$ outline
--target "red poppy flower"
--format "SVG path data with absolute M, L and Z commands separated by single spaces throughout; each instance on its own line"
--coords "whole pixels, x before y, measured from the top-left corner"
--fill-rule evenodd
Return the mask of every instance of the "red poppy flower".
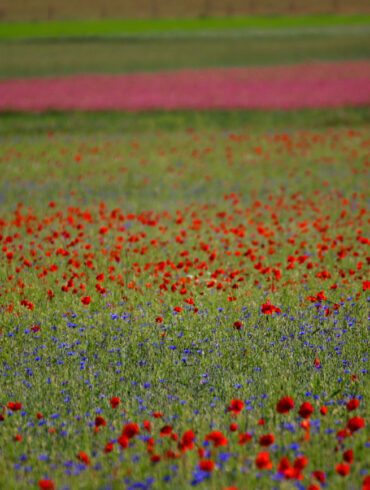
M 306 456 L 301 456 L 296 458 L 293 464 L 294 468 L 299 470 L 303 470 L 307 464 L 308 460 Z
M 233 399 L 234 400 L 231 400 L 229 408 L 228 406 L 228 411 L 232 411 L 235 415 L 239 414 L 243 408 L 244 404 L 243 401 L 242 401 L 238 399 Z
M 228 439 L 219 431 L 214 431 L 205 436 L 205 440 L 210 441 L 212 441 L 215 447 L 224 446 L 226 446 L 228 443 Z
M 306 419 L 310 417 L 313 412 L 313 409 L 312 405 L 308 402 L 303 402 L 298 412 L 301 417 Z
M 125 425 L 122 431 L 122 435 L 130 439 L 132 438 L 139 433 L 139 427 L 137 424 L 133 423 L 129 423 Z
M 166 435 L 170 435 L 172 431 L 172 429 L 171 425 L 167 425 L 163 427 L 162 428 L 160 431 L 160 436 L 162 437 Z
M 327 299 L 325 296 L 324 292 L 322 291 L 318 293 L 316 293 L 316 300 L 319 301 L 323 301 Z
M 162 412 L 153 412 L 152 415 L 154 418 L 161 418 L 163 416 Z
M 229 430 L 232 432 L 234 432 L 238 430 L 238 425 L 234 423 L 233 423 L 229 425 Z
M 34 303 L 30 302 L 26 300 L 23 300 L 19 303 L 23 306 L 27 307 L 27 309 L 32 311 L 34 307 Z
M 258 454 L 255 460 L 255 462 L 256 466 L 260 469 L 271 469 L 272 467 L 272 463 L 270 460 L 270 456 L 268 452 L 263 451 Z
M 282 457 L 277 467 L 277 471 L 284 474 L 287 469 L 291 467 L 289 459 L 286 457 Z
M 233 325 L 233 329 L 234 328 L 238 330 L 240 330 L 242 327 L 242 323 L 239 321 L 235 321 Z
M 104 450 L 105 453 L 109 453 L 109 452 L 113 451 L 114 447 L 113 443 L 112 442 L 108 442 L 105 447 Z
M 117 440 L 122 449 L 126 449 L 128 447 L 129 441 L 127 437 L 123 435 L 121 435 Z
M 107 425 L 105 419 L 101 416 L 97 416 L 95 419 L 95 425 L 96 427 L 105 426 Z
M 290 397 L 284 397 L 280 399 L 280 400 L 277 404 L 276 409 L 278 413 L 283 414 L 287 414 L 290 410 L 294 408 L 294 400 Z
M 195 433 L 191 430 L 187 430 L 183 435 L 181 441 L 179 445 L 182 450 L 189 450 L 193 448 L 194 446 Z
M 159 316 L 160 317 L 158 317 L 154 320 L 158 323 L 163 323 L 163 318 Z
M 243 433 L 238 435 L 239 441 L 238 443 L 241 445 L 243 445 L 248 442 L 252 439 L 252 434 L 247 433 Z
M 150 459 L 152 461 L 150 462 L 157 463 L 161 460 L 161 456 L 158 454 L 153 454 Z
M 301 427 L 306 430 L 310 430 L 310 428 L 311 424 L 309 420 L 306 419 L 301 422 L 300 427 Z
M 88 456 L 85 452 L 81 452 L 77 455 L 77 459 L 85 464 L 86 466 L 89 465 L 90 461 L 89 457 Z
M 38 419 L 42 419 L 43 417 L 44 416 L 40 413 L 37 413 L 36 416 Z
M 288 467 L 290 468 L 286 468 L 283 473 L 286 480 L 287 479 L 291 479 L 302 480 L 303 478 L 303 476 L 300 470 L 300 469 L 292 467 Z
M 151 454 L 153 453 L 153 449 L 155 444 L 155 442 L 150 436 L 150 438 L 146 440 L 147 450 L 148 453 Z
M 343 453 L 343 460 L 350 464 L 352 464 L 354 460 L 354 457 L 352 449 L 349 449 Z
M 85 296 L 87 297 L 83 297 L 82 296 L 81 301 L 84 305 L 89 305 L 91 301 L 91 297 L 89 296 Z
M 360 417 L 357 416 L 350 419 L 347 424 L 347 427 L 352 433 L 364 427 L 364 419 Z
M 214 461 L 207 459 L 199 462 L 199 468 L 203 471 L 207 472 L 211 472 L 214 468 L 215 464 Z
M 113 397 L 110 399 L 110 403 L 113 409 L 116 409 L 120 403 L 120 399 L 117 397 Z
M 326 415 L 327 414 L 327 410 L 328 410 L 326 406 L 322 406 L 320 409 L 320 413 L 323 415 Z
M 360 403 L 359 402 L 356 398 L 351 398 L 353 399 L 349 400 L 346 406 L 347 411 L 350 412 L 354 410 L 358 407 Z
M 260 445 L 266 447 L 270 446 L 274 441 L 275 439 L 273 434 L 265 434 L 260 437 L 259 442 Z
M 7 406 L 10 410 L 14 411 L 18 411 L 21 410 L 22 406 L 22 403 L 20 402 L 9 402 Z
M 149 433 L 151 430 L 151 425 L 149 421 L 145 420 L 144 419 L 143 426 Z
M 12 439 L 16 442 L 21 442 L 23 440 L 21 435 L 19 434 L 18 434 Z
M 349 474 L 350 472 L 350 467 L 348 464 L 344 463 L 338 463 L 335 468 L 338 474 L 342 476 L 345 476 Z
M 41 479 L 40 481 L 39 479 L 38 486 L 43 490 L 53 490 L 55 489 L 55 485 L 53 481 L 48 479 Z
M 339 441 L 343 440 L 347 437 L 349 436 L 349 431 L 348 433 L 347 429 L 342 429 L 337 432 L 337 438 Z
M 266 303 L 261 305 L 261 312 L 264 314 L 270 314 L 275 313 L 273 312 L 280 313 L 281 312 L 280 308 L 276 307 L 270 303 Z
M 370 477 L 368 474 L 366 477 L 365 475 L 362 485 L 362 490 L 370 490 Z
M 174 452 L 173 450 L 167 450 L 165 454 L 166 459 L 170 460 L 179 457 L 179 454 Z
M 260 425 L 264 426 L 266 422 L 265 421 L 263 418 L 258 421 L 258 425 Z
M 320 482 L 320 483 L 324 483 L 326 479 L 325 473 L 323 471 L 317 470 L 312 473 L 313 478 L 314 478 Z

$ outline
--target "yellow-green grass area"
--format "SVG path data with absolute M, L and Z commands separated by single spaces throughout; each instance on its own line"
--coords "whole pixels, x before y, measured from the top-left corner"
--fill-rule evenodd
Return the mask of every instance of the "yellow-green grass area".
M 168 18 L 154 19 L 111 19 L 89 20 L 70 20 L 31 22 L 1 22 L 0 40 L 52 38 L 72 38 L 110 36 L 120 37 L 144 35 L 148 36 L 161 35 L 174 35 L 190 33 L 203 35 L 222 32 L 239 31 L 243 33 L 270 30 L 277 32 L 285 29 L 289 31 L 302 30 L 321 30 L 339 28 L 369 27 L 370 15 L 362 13 L 361 15 L 342 15 L 258 16 L 211 17 L 203 18 L 185 18 L 181 17 L 172 19 Z

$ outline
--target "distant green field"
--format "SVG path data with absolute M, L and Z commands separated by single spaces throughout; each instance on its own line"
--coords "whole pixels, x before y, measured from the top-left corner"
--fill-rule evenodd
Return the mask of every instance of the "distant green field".
M 79 73 L 113 73 L 140 72 L 189 68 L 251 66 L 298 63 L 314 61 L 338 61 L 352 59 L 364 59 L 370 57 L 370 16 L 321 16 L 283 17 L 242 17 L 181 19 L 69 21 L 30 23 L 5 23 L 0 26 L 0 78 L 64 75 Z
M 139 72 L 188 68 L 250 66 L 297 63 L 315 61 L 337 61 L 353 59 L 364 59 L 370 56 L 370 35 L 365 32 L 354 34 L 340 32 L 334 35 L 321 34 L 309 35 L 287 34 L 275 37 L 268 34 L 255 37 L 237 37 L 219 36 L 215 38 L 195 38 L 119 39 L 107 38 L 83 40 L 41 40 L 9 42 L 0 42 L 0 78 L 65 75 L 80 73 L 114 73 Z
M 77 38 L 84 37 L 117 36 L 121 37 L 143 35 L 167 35 L 171 34 L 205 32 L 238 30 L 257 31 L 261 30 L 302 29 L 325 29 L 334 27 L 355 26 L 367 26 L 370 22 L 370 15 L 317 15 L 319 16 L 277 17 L 258 17 L 252 16 L 240 17 L 199 18 L 189 19 L 185 18 L 177 19 L 153 19 L 119 20 L 111 19 L 80 21 L 24 22 L 1 23 L 0 40 L 40 38 Z

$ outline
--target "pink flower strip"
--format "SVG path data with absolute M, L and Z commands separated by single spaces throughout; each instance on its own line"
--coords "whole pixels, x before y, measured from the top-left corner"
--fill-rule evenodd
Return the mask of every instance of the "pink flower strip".
M 370 104 L 370 61 L 353 61 L 336 63 L 316 63 L 284 66 L 218 69 L 182 70 L 173 72 L 141 73 L 117 75 L 78 75 L 65 77 L 5 80 L 0 81 L 0 110 L 38 111 L 55 110 L 119 110 L 190 109 L 290 109 L 324 107 L 357 106 Z

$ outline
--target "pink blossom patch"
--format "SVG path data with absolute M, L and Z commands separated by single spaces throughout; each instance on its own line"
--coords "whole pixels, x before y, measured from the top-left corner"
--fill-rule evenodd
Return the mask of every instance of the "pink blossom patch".
M 143 73 L 116 75 L 77 75 L 65 77 L 4 80 L 0 82 L 0 110 L 40 111 L 51 110 L 128 110 L 133 111 L 162 109 L 166 110 L 183 109 L 296 109 L 303 108 L 353 106 L 367 105 L 370 101 L 370 61 L 353 61 L 334 63 L 317 63 L 283 66 L 219 69 L 183 70 L 171 72 Z

